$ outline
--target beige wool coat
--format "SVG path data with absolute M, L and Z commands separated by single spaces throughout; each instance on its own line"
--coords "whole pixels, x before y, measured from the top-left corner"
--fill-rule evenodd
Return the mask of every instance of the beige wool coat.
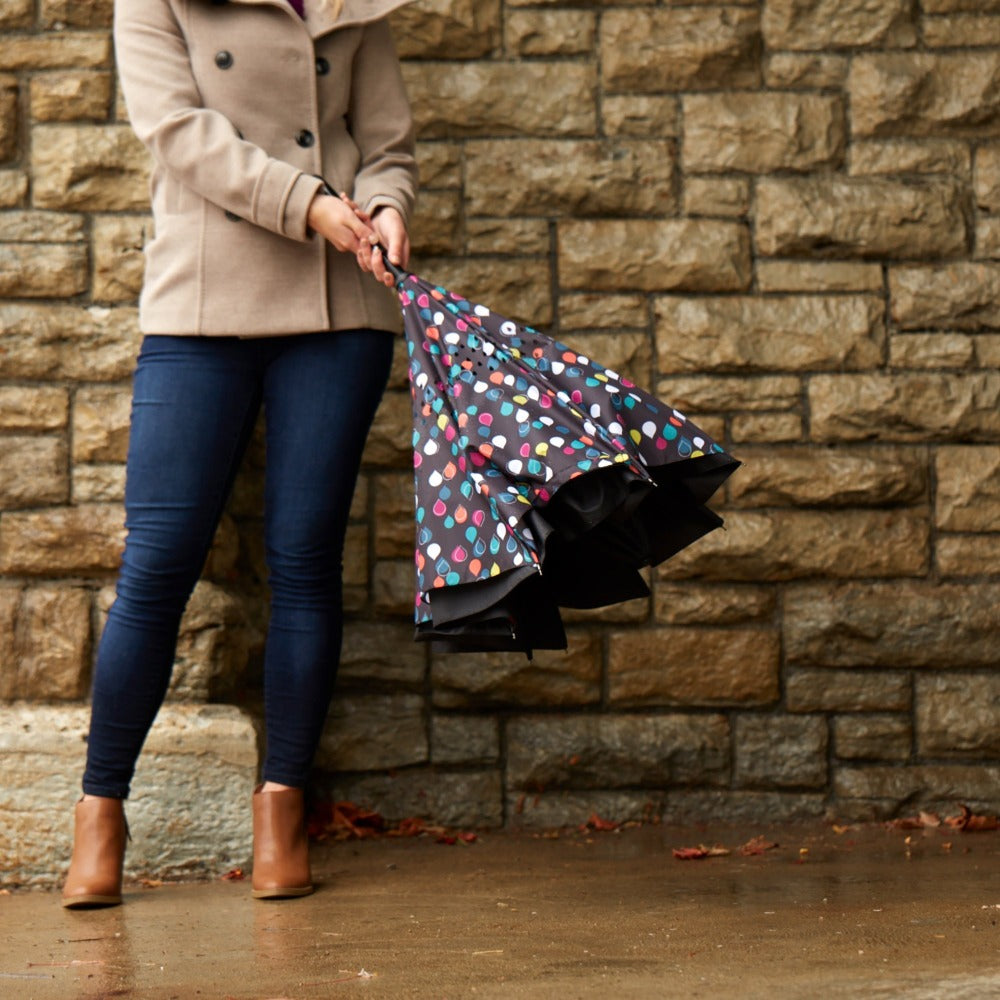
M 412 118 L 385 15 L 408 0 L 346 0 L 336 21 L 307 1 L 305 21 L 283 0 L 115 0 L 115 41 L 119 72 L 132 127 L 153 156 L 151 191 L 155 234 L 146 248 L 146 273 L 140 301 L 140 328 L 144 333 L 257 336 L 367 327 L 399 330 L 399 308 L 393 294 L 307 226 L 308 207 L 325 180 L 337 191 L 348 191 L 365 210 L 394 205 L 408 222 L 417 190 Z

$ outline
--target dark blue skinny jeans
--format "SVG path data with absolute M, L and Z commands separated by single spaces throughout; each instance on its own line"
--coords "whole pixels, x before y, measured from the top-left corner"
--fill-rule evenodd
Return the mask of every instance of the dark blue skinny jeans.
M 342 632 L 342 548 L 365 437 L 388 379 L 394 336 L 384 331 L 354 330 L 262 338 L 149 336 L 143 342 L 135 374 L 125 496 L 127 537 L 114 602 L 99 646 L 93 686 L 92 714 L 83 787 L 87 794 L 126 798 L 137 758 L 169 685 L 181 615 L 202 568 L 260 407 L 264 406 L 266 429 L 265 541 L 271 595 L 271 614 L 264 660 L 266 743 L 262 779 L 303 787 L 325 721 L 338 664 Z

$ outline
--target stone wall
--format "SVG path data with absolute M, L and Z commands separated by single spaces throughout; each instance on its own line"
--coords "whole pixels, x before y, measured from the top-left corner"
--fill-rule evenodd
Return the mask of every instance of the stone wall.
M 651 598 L 594 613 L 571 613 L 567 654 L 432 656 L 411 641 L 412 544 L 408 397 L 402 353 L 368 445 L 346 551 L 348 626 L 338 694 L 318 763 L 317 788 L 400 816 L 418 812 L 452 824 L 549 825 L 603 816 L 882 817 L 923 805 L 1000 808 L 1000 64 L 1000 3 L 987 0 L 736 0 L 724 3 L 420 0 L 394 17 L 418 124 L 423 193 L 413 231 L 420 272 L 551 331 L 680 405 L 746 463 L 721 499 L 728 525 L 653 573 Z M 22 703 L 3 716 L 12 727 L 32 705 L 78 713 L 121 545 L 123 466 L 147 209 L 147 157 L 127 127 L 109 36 L 111 1 L 0 0 L 0 699 Z M 263 611 L 259 441 L 253 448 L 184 624 L 172 697 L 180 713 L 219 700 L 256 712 Z

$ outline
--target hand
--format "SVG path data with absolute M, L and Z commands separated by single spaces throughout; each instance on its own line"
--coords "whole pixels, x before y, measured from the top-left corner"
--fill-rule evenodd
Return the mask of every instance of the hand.
M 387 249 L 389 260 L 398 267 L 407 268 L 410 254 L 410 244 L 405 222 L 399 211 L 391 206 L 382 206 L 376 210 L 372 219 L 372 224 L 380 242 Z M 381 253 L 375 247 L 370 250 L 362 248 L 362 256 L 369 258 L 363 263 L 359 258 L 359 263 L 364 270 L 370 270 L 377 280 L 389 287 L 394 287 L 395 279 L 390 271 L 385 268 Z
M 379 238 L 372 226 L 368 217 L 341 199 L 323 194 L 317 194 L 310 205 L 308 215 L 308 225 L 341 251 L 354 254 L 359 258 L 359 263 L 364 250 L 370 258 L 372 245 Z

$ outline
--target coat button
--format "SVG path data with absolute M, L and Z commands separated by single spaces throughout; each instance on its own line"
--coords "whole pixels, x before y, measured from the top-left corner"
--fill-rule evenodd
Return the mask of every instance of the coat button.
M 229 51 L 221 50 L 215 56 L 215 62 L 218 68 L 225 70 L 229 69 L 233 64 L 234 60 L 232 55 Z
M 296 135 L 295 140 L 297 144 L 304 148 L 311 147 L 315 141 L 315 137 L 311 131 L 303 129 Z
M 238 222 L 242 221 L 241 217 L 234 213 L 228 210 L 226 210 L 224 214 L 227 219 L 232 222 Z
M 316 58 L 316 71 L 318 75 L 327 75 L 330 71 L 330 62 L 324 57 L 321 56 Z

